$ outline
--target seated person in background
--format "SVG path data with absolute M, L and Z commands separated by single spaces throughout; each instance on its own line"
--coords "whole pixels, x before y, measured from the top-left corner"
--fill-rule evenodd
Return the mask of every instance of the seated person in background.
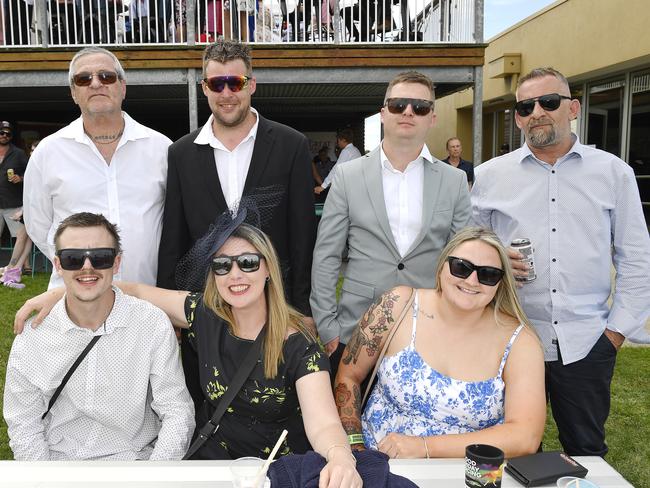
M 70 459 L 153 460 L 181 459 L 187 450 L 194 427 L 194 409 L 184 381 L 175 334 L 166 315 L 151 304 L 124 294 L 112 285 L 113 275 L 120 268 L 120 239 L 116 228 L 100 214 L 78 213 L 63 220 L 54 236 L 56 251 L 54 266 L 66 285 L 53 294 L 57 303 L 38 329 L 27 327 L 24 333 L 15 338 L 9 358 L 4 395 L 4 417 L 8 425 L 9 443 L 16 460 L 66 460 Z M 96 336 L 96 343 L 79 364 L 57 398 L 53 396 L 71 366 Z
M 312 333 L 303 323 L 303 317 L 288 305 L 285 298 L 277 255 L 267 235 L 255 227 L 243 223 L 246 214 L 241 205 L 234 220 L 229 212 L 222 214 L 208 233 L 196 243 L 177 268 L 178 286 L 192 288 L 198 279 L 206 285 L 202 293 L 166 290 L 136 283 L 120 283 L 121 290 L 159 306 L 168 314 L 174 325 L 189 329 L 183 336 L 188 343 L 183 352 L 186 380 L 196 403 L 197 431 L 212 417 L 217 404 L 261 330 L 267 328 L 259 361 L 219 422 L 219 428 L 196 453 L 193 459 L 233 459 L 245 456 L 267 457 L 283 429 L 290 430 L 278 455 L 306 452 L 311 446 L 328 461 L 321 473 L 321 486 L 353 488 L 362 486 L 346 436 L 337 414 L 330 385 L 328 358 Z M 25 304 L 19 314 L 42 306 L 33 303 L 46 299 L 45 294 Z
M 517 300 L 514 279 L 504 247 L 493 232 L 478 228 L 468 228 L 458 233 L 442 251 L 436 272 L 436 289 L 414 289 L 402 286 L 389 290 L 365 314 L 347 345 L 337 374 L 335 395 L 339 414 L 355 448 L 375 448 L 394 458 L 463 457 L 468 444 L 479 443 L 493 445 L 503 449 L 507 458 L 535 452 L 540 444 L 545 424 L 544 363 L 540 342 L 530 326 Z M 374 366 L 392 326 L 398 327 L 378 370 L 378 378 L 362 416 L 360 384 Z M 414 299 L 402 322 L 394 324 L 414 292 Z

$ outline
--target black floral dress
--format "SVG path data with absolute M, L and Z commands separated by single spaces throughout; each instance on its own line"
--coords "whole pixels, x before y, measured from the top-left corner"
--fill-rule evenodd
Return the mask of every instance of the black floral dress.
M 267 457 L 284 428 L 290 432 L 278 454 L 302 453 L 311 448 L 305 434 L 295 384 L 298 379 L 308 374 L 329 369 L 329 360 L 318 343 L 311 342 L 300 333 L 294 333 L 285 340 L 283 352 L 284 361 L 279 364 L 277 376 L 273 379 L 265 378 L 261 358 L 242 388 L 235 397 L 220 422 L 218 430 L 195 455 L 193 459 L 233 459 L 245 456 Z M 233 335 L 225 322 L 204 306 L 201 292 L 188 295 L 185 304 L 185 314 L 190 327 L 183 335 L 183 360 L 186 382 L 195 402 L 197 432 L 211 418 L 219 399 L 223 394 L 254 341 L 239 338 Z

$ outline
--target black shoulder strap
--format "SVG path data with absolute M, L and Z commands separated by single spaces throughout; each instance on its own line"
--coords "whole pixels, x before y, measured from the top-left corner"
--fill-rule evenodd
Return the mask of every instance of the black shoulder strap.
M 96 342 L 100 339 L 101 335 L 98 335 L 93 337 L 93 338 L 90 342 L 78 357 L 72 365 L 64 377 L 60 384 L 51 398 L 48 405 L 47 411 L 42 415 L 42 420 L 46 417 L 55 403 L 63 389 L 72 375 L 88 353 L 92 349 Z
M 235 376 L 223 396 L 219 399 L 219 403 L 211 418 L 200 430 L 198 436 L 192 444 L 183 458 L 183 460 L 190 459 L 201 447 L 218 429 L 220 420 L 236 395 L 241 389 L 245 381 L 249 377 L 255 366 L 260 355 L 262 343 L 266 332 L 266 325 L 260 332 L 245 357 Z

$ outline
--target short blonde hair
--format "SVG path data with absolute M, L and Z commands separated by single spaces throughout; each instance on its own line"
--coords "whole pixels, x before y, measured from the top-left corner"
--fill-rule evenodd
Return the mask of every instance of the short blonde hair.
M 477 227 L 468 227 L 456 234 L 441 252 L 435 273 L 436 279 L 436 291 L 441 293 L 441 282 L 440 278 L 445 264 L 454 251 L 462 244 L 469 241 L 480 241 L 486 243 L 497 251 L 504 274 L 499 284 L 497 284 L 498 288 L 492 303 L 496 322 L 500 324 L 499 315 L 502 314 L 511 317 L 530 327 L 530 323 L 523 310 L 517 297 L 516 284 L 505 248 L 495 233 L 488 229 Z
M 263 345 L 264 363 L 264 373 L 266 378 L 275 378 L 278 371 L 278 365 L 284 360 L 282 352 L 283 346 L 290 327 L 294 328 L 304 335 L 308 340 L 316 342 L 316 338 L 303 323 L 303 316 L 289 305 L 286 301 L 278 257 L 269 237 L 263 232 L 255 227 L 248 224 L 242 224 L 229 236 L 243 239 L 252 245 L 264 258 L 269 274 L 269 279 L 265 288 L 265 294 L 267 309 L 267 330 Z M 208 273 L 204 293 L 204 304 L 233 329 L 235 324 L 231 306 L 220 295 L 212 273 Z

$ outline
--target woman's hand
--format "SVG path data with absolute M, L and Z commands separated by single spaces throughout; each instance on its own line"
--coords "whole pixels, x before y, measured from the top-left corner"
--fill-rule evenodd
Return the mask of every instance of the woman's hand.
M 56 303 L 63 297 L 65 290 L 64 286 L 56 289 L 49 290 L 26 301 L 16 314 L 14 321 L 14 333 L 18 334 L 22 333 L 26 321 L 33 312 L 38 312 L 32 323 L 32 327 L 35 328 L 42 323 Z
M 342 447 L 330 450 L 329 461 L 320 473 L 319 488 L 362 488 L 363 484 L 362 480 L 356 469 L 356 463 L 349 449 Z
M 423 437 L 415 436 L 409 436 L 397 433 L 390 433 L 378 443 L 378 450 L 386 454 L 391 458 L 399 459 L 412 458 L 426 458 L 425 447 Z

